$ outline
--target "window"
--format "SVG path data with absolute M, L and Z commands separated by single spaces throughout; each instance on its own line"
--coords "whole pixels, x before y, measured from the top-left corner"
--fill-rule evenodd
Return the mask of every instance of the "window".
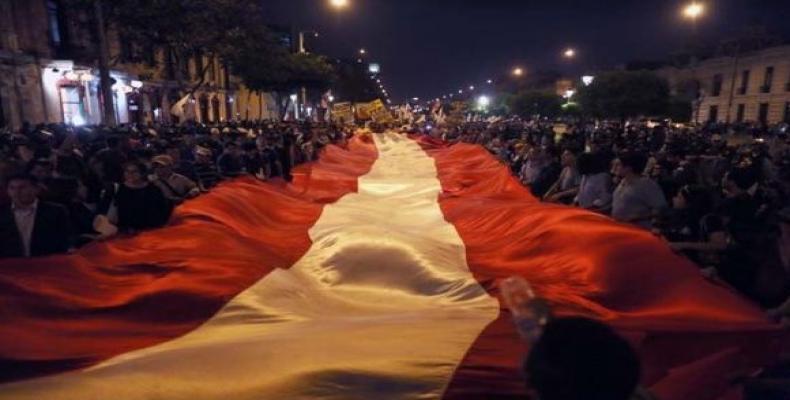
M 774 68 L 775 67 L 771 66 L 766 68 L 763 86 L 761 88 L 761 92 L 764 93 L 770 93 L 773 79 L 774 72 Z
M 709 110 L 708 121 L 711 122 L 716 122 L 718 119 L 718 106 L 713 105 L 715 106 L 710 106 Z
M 167 47 L 164 52 L 165 62 L 165 72 L 167 80 L 176 80 L 176 63 L 175 54 L 171 47 Z
M 196 79 L 201 79 L 204 72 L 204 59 L 203 55 L 201 51 L 197 51 L 194 56 L 195 64 L 195 75 Z
M 218 82 L 218 78 L 216 73 L 216 69 L 214 57 L 208 60 L 209 64 L 208 71 L 209 80 L 216 82 Z
M 766 124 L 768 115 L 769 105 L 768 103 L 761 103 L 759 106 L 759 110 L 758 121 L 763 124 Z
M 750 74 L 750 70 L 745 70 L 742 72 L 741 81 L 741 85 L 739 89 L 738 94 L 743 95 L 747 93 L 748 89 Z
M 720 96 L 723 82 L 723 78 L 722 74 L 717 74 L 713 76 L 712 91 L 712 96 L 715 97 Z
M 229 68 L 226 64 L 223 69 L 224 75 L 224 87 L 227 89 L 231 88 L 230 87 L 230 81 Z
M 58 48 L 62 46 L 62 40 L 60 18 L 60 11 L 59 6 L 57 2 L 53 0 L 48 0 L 46 3 L 48 22 L 49 34 L 51 43 L 54 47 Z
M 785 104 L 784 111 L 784 116 L 783 116 L 785 124 L 786 123 L 790 123 L 790 102 L 786 102 Z
M 180 65 L 181 79 L 185 80 L 189 80 L 190 78 L 190 61 L 188 55 L 184 54 L 180 54 Z
M 736 123 L 740 123 L 744 122 L 745 112 L 745 105 L 743 104 L 739 104 L 737 109 L 736 118 Z

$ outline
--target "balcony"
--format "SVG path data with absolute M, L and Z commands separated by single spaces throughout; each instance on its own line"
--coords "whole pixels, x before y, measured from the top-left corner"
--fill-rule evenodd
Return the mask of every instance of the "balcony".
M 763 93 L 770 93 L 771 91 L 771 86 L 769 85 L 764 85 L 760 87 L 760 92 Z

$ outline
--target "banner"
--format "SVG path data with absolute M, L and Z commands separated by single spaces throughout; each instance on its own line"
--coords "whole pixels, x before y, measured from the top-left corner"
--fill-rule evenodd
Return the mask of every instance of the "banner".
M 371 120 L 378 123 L 387 123 L 394 122 L 394 118 L 384 104 L 382 100 L 378 99 L 367 103 L 356 103 L 356 116 L 357 120 Z
M 340 123 L 344 124 L 348 124 L 353 123 L 354 119 L 354 114 L 351 102 L 343 102 L 334 104 L 331 109 L 331 121 Z

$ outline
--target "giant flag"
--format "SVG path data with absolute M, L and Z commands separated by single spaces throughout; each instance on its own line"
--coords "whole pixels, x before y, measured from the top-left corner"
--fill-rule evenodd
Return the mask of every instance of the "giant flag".
M 499 299 L 497 279 L 521 275 L 562 315 L 582 315 L 608 322 L 634 344 L 644 364 L 643 384 L 666 400 L 714 399 L 735 393 L 729 380 L 770 362 L 784 336 L 762 316 L 760 310 L 730 290 L 703 279 L 693 265 L 676 255 L 650 234 L 586 211 L 539 203 L 482 147 L 463 144 L 451 146 L 425 138 L 388 133 L 356 136 L 346 148 L 328 146 L 317 162 L 296 169 L 293 184 L 268 184 L 245 178 L 225 183 L 207 195 L 180 206 L 167 228 L 89 245 L 75 254 L 31 260 L 0 261 L 0 399 L 514 399 L 525 394 L 518 365 L 525 352 Z

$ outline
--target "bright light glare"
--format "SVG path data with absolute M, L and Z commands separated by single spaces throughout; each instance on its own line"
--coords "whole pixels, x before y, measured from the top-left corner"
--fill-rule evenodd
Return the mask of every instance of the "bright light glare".
M 517 67 L 513 69 L 512 73 L 516 76 L 522 76 L 524 72 L 522 68 L 518 67 Z
M 477 103 L 479 107 L 484 108 L 488 107 L 490 103 L 490 99 L 488 96 L 482 95 L 483 96 L 479 96 L 477 100 Z
M 691 19 L 695 19 L 699 17 L 704 11 L 704 5 L 700 3 L 693 2 L 685 7 L 683 11 L 684 16 Z
M 585 75 L 587 76 L 582 76 L 582 81 L 585 86 L 588 86 L 592 84 L 594 80 L 594 76 Z
M 72 118 L 72 124 L 75 126 L 81 126 L 85 124 L 85 121 L 83 117 L 79 114 L 75 114 Z
M 576 53 L 574 49 L 570 48 L 569 48 L 564 51 L 564 56 L 567 58 L 571 58 L 575 57 Z
M 474 91 L 475 90 L 475 86 L 471 85 L 470 84 L 469 89 L 470 91 Z
M 330 4 L 335 8 L 341 9 L 346 7 L 349 5 L 349 1 L 347 0 L 330 0 Z

